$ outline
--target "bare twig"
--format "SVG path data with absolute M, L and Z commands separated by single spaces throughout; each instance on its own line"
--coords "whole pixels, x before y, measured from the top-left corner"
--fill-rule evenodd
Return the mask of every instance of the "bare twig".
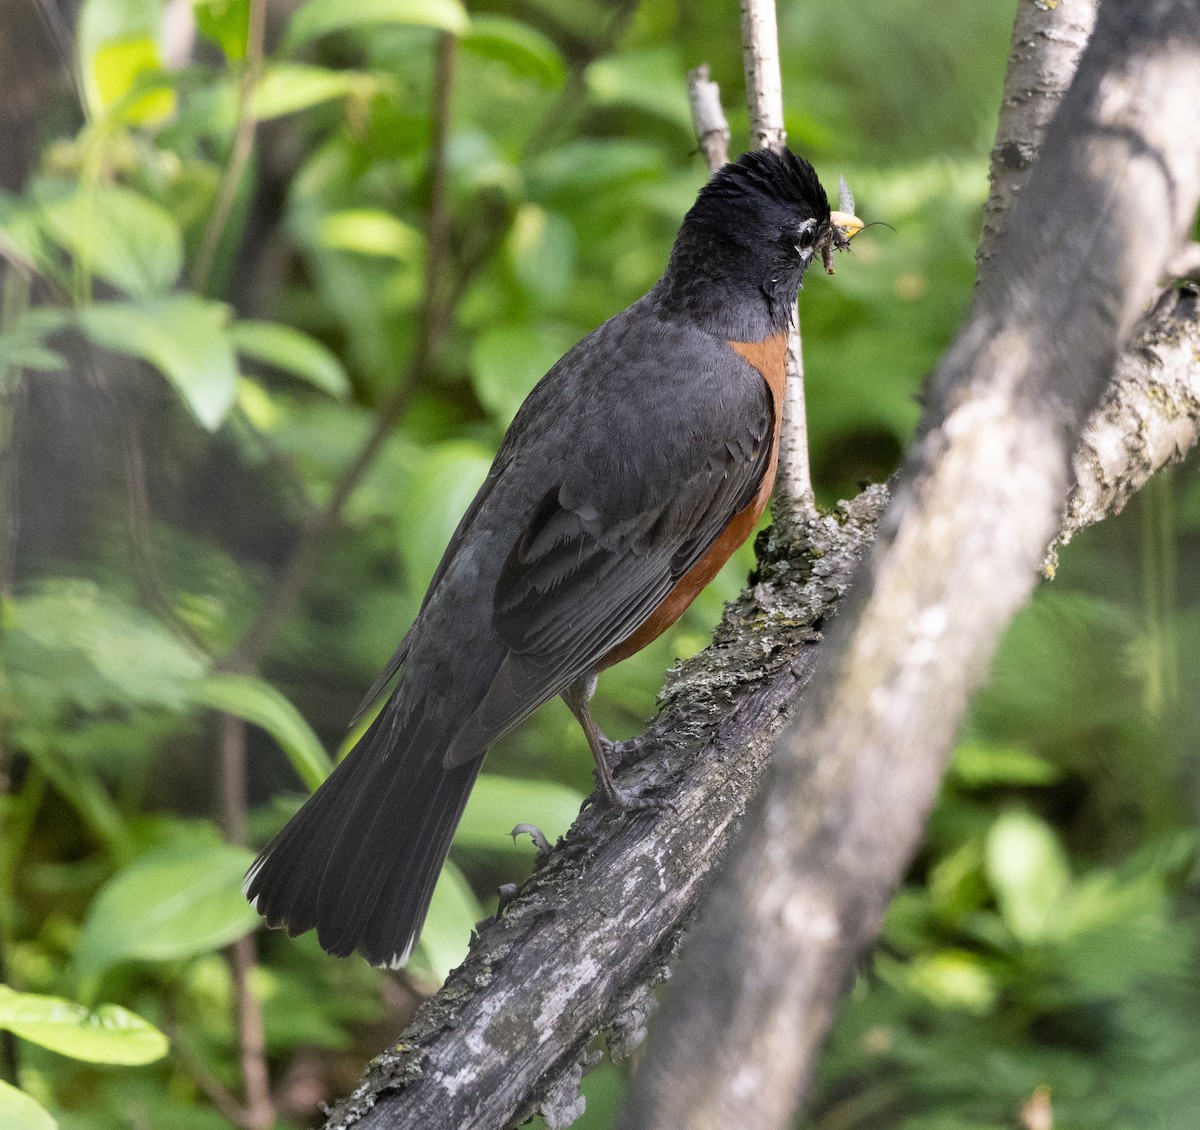
M 751 148 L 781 150 L 786 142 L 775 0 L 740 0 L 742 50 L 750 121 Z
M 1200 352 L 1200 290 L 1194 284 L 1166 291 L 1148 316 L 1140 322 L 1137 334 L 1118 362 L 1115 383 L 1101 408 L 1089 420 L 1073 459 L 1075 482 L 1052 553 L 1050 567 L 1052 571 L 1058 548 L 1068 543 L 1075 532 L 1121 510 L 1130 496 L 1142 488 L 1156 471 L 1181 459 L 1197 442 L 1200 419 L 1200 388 L 1195 376 Z
M 711 79 L 709 65 L 703 64 L 688 72 L 689 102 L 694 130 L 711 172 L 715 172 L 728 161 L 728 149 L 730 138 L 730 129 L 722 107 L 719 85 Z
M 262 70 L 267 0 L 250 0 L 249 7 L 246 57 L 243 61 L 238 90 L 237 121 L 231 153 L 220 183 L 213 207 L 191 275 L 191 289 L 202 294 L 207 288 L 216 254 L 231 214 L 247 163 L 251 155 L 257 122 L 253 101 L 253 94 Z
M 268 1130 L 274 1124 L 275 1114 L 269 1086 L 262 1004 L 251 986 L 251 975 L 257 963 L 257 951 L 255 937 L 251 934 L 238 938 L 228 950 L 235 994 L 240 1065 L 243 1081 L 245 1101 L 241 1125 L 244 1130 Z
M 786 141 L 783 113 L 782 91 L 775 0 L 740 0 L 743 58 L 746 82 L 752 148 L 782 149 Z M 783 426 L 779 443 L 779 458 L 773 513 L 777 521 L 789 522 L 794 514 L 812 513 L 814 505 L 808 448 L 802 346 L 798 308 L 789 337 Z
M 240 1064 L 244 1093 L 244 1106 L 239 1124 L 246 1130 L 267 1130 L 274 1122 L 274 1110 L 270 1095 L 261 1003 L 250 985 L 251 974 L 256 962 L 256 947 L 253 935 L 246 935 L 233 943 L 227 950 L 233 985 Z M 221 805 L 226 841 L 243 847 L 246 842 L 247 800 L 246 789 L 246 739 L 245 722 L 231 715 L 220 715 L 221 788 Z
M 234 1126 L 245 1126 L 246 1111 L 228 1088 L 213 1074 L 189 1045 L 186 1032 L 172 1020 L 163 1023 L 162 1027 L 170 1039 L 172 1058 L 178 1062 L 221 1116 Z

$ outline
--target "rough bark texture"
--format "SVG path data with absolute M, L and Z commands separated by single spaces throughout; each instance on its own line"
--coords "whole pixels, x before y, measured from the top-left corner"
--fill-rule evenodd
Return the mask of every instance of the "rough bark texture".
M 917 848 L 958 722 L 1007 622 L 1028 595 L 1066 497 L 1071 453 L 1164 266 L 1184 239 L 1200 197 L 1200 149 L 1194 139 L 1195 107 L 1200 104 L 1200 11 L 1191 0 L 1104 3 L 1092 38 L 979 287 L 971 318 L 933 377 L 925 418 L 874 547 L 855 582 L 853 604 L 838 620 L 802 710 L 781 741 L 774 774 L 700 917 L 629 1096 L 623 1128 L 784 1127 L 795 1110 L 846 979 L 864 948 L 873 940 L 889 899 Z
M 668 783 L 678 811 L 624 820 L 587 813 L 538 871 L 500 920 L 484 930 L 475 951 L 394 1045 L 370 1065 L 362 1083 L 331 1115 L 328 1127 L 505 1127 L 541 1104 L 552 1126 L 566 1125 L 581 1110 L 577 1084 L 595 1035 L 605 1034 L 615 1056 L 624 1055 L 638 1040 L 653 1003 L 653 991 L 738 817 L 765 771 L 767 752 L 819 654 L 827 649 L 817 634 L 837 607 L 882 506 L 883 493 L 876 487 L 839 514 L 805 526 L 790 543 L 775 529 L 760 545 L 760 567 L 752 585 L 729 610 L 711 649 L 670 675 L 663 712 L 650 728 L 645 763 L 634 771 Z M 1194 442 L 1200 422 L 1200 318 L 1194 293 L 1159 305 L 1119 367 L 1120 383 L 1093 421 L 1142 442 L 1108 444 L 1110 458 L 1129 453 L 1128 467 L 1105 462 L 1103 483 L 1086 478 L 1079 489 L 1096 494 L 1117 483 L 1135 490 L 1150 462 L 1173 450 L 1155 437 L 1165 428 L 1180 447 Z M 1067 521 L 1066 529 L 1102 516 L 1097 502 Z M 1123 402 L 1139 406 L 1136 425 L 1120 415 Z M 631 873 L 653 878 L 648 882 L 622 893 Z M 816 916 L 807 928 L 843 924 Z M 813 804 L 808 796 L 793 815 L 800 820 Z M 1078 464 L 1084 477 L 1098 464 L 1087 459 Z M 730 1125 L 756 1124 L 740 1115 Z
M 1071 82 L 1083 50 L 1094 27 L 1099 0 L 1065 0 L 1054 5 L 1027 0 L 1020 0 L 1015 20 L 995 143 L 992 150 L 989 175 L 990 187 L 977 257 L 982 276 L 1009 211 L 1029 174 L 1047 126 Z
M 1073 459 L 1076 485 L 1068 501 L 1056 547 L 1067 544 L 1075 532 L 1121 510 L 1130 496 L 1143 487 L 1152 474 L 1167 464 L 1181 460 L 1196 442 L 1200 419 L 1200 382 L 1196 381 L 1200 361 L 1200 288 L 1190 284 L 1166 291 L 1140 324 L 1131 345 L 1118 362 L 1115 383 L 1103 405 L 1089 420 Z

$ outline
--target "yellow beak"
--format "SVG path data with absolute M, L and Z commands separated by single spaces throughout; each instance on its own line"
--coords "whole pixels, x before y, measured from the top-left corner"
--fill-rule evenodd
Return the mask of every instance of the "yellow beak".
M 830 215 L 831 222 L 836 226 L 843 237 L 848 241 L 866 226 L 864 222 L 856 216 L 846 212 L 832 211 Z

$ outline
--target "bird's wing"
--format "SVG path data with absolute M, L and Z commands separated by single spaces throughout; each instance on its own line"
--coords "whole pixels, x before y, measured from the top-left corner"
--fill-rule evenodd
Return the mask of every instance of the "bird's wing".
M 550 484 L 516 539 L 500 571 L 493 602 L 493 629 L 509 651 L 483 700 L 446 751 L 447 768 L 474 757 L 534 709 L 589 670 L 647 620 L 685 574 L 705 555 L 732 519 L 752 502 L 770 461 L 774 429 L 772 398 L 764 381 L 747 367 L 721 389 L 719 405 L 681 407 L 671 433 L 677 437 L 673 450 L 625 451 L 620 445 L 640 442 L 614 434 L 600 467 L 582 460 L 562 482 Z

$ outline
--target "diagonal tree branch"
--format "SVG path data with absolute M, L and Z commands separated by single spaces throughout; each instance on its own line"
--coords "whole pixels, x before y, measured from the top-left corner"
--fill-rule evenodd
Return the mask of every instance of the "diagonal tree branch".
M 760 564 L 749 589 L 728 609 L 711 648 L 670 675 L 638 775 L 671 788 L 678 812 L 624 820 L 587 812 L 544 863 L 500 920 L 485 929 L 469 958 L 390 1049 L 370 1065 L 361 1085 L 330 1114 L 328 1127 L 507 1127 L 541 1105 L 550 1126 L 565 1126 L 580 1109 L 577 1086 L 590 1042 L 603 1033 L 615 1058 L 625 1054 L 641 1039 L 656 985 L 662 978 L 707 881 L 765 771 L 770 747 L 826 645 L 821 634 L 840 604 L 886 499 L 878 487 L 828 517 L 808 520 L 792 540 L 776 529 L 760 544 Z M 1114 398 L 1126 395 L 1130 380 L 1145 388 L 1148 412 L 1137 425 L 1153 462 L 1194 444 L 1200 418 L 1200 321 L 1194 294 L 1161 304 L 1122 360 Z M 1106 478 L 1136 488 L 1132 464 L 1106 467 Z M 1113 408 L 1109 425 L 1119 432 L 1134 427 Z M 1168 430 L 1176 437 L 1170 444 L 1152 438 Z M 1102 513 L 1093 507 L 1081 521 L 1098 520 Z M 1151 470 L 1140 452 L 1136 465 Z

